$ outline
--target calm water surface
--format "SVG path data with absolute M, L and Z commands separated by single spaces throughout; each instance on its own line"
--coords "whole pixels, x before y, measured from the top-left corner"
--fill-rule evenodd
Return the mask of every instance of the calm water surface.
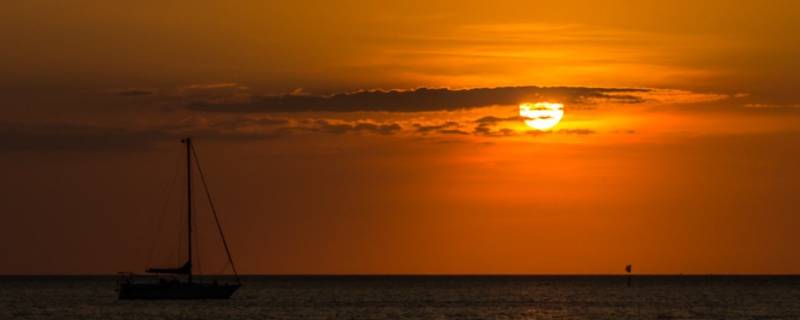
M 625 277 L 603 276 L 517 276 L 489 277 L 483 276 L 321 277 L 246 277 L 243 286 L 229 301 L 117 301 L 114 277 L 0 277 L 0 319 L 800 319 L 800 277 L 710 276 L 672 277 L 635 277 L 632 287 L 627 287 Z

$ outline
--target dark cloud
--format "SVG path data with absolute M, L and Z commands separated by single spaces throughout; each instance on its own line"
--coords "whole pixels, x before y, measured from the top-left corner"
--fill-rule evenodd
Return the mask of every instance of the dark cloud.
M 280 119 L 266 118 L 262 118 L 264 119 L 259 119 L 249 120 L 254 124 L 264 126 L 282 125 L 286 125 L 290 122 L 286 119 Z
M 426 135 L 432 133 L 446 135 L 470 135 L 471 133 L 465 130 L 461 130 L 462 124 L 458 122 L 454 121 L 448 121 L 443 123 L 431 125 L 425 125 L 417 123 L 413 124 L 413 127 L 417 129 L 415 129 L 415 133 Z
M 72 151 L 127 150 L 150 149 L 163 142 L 176 141 L 187 136 L 196 137 L 201 139 L 226 140 L 255 140 L 278 137 L 285 134 L 285 130 L 281 129 L 256 132 L 245 132 L 229 130 L 222 130 L 218 128 L 193 128 L 189 126 L 158 127 L 133 129 L 71 124 L 41 124 L 37 125 L 14 123 L 0 123 L 0 152 L 33 150 Z
M 300 119 L 266 117 L 260 118 L 238 116 L 233 118 L 225 117 L 221 119 L 189 118 L 171 125 L 132 128 L 118 127 L 107 127 L 77 124 L 29 124 L 0 122 L 0 152 L 28 150 L 64 150 L 77 151 L 150 149 L 164 142 L 175 141 L 187 136 L 211 140 L 227 140 L 246 141 L 268 139 L 310 133 L 339 134 L 414 135 L 472 135 L 488 137 L 504 137 L 521 135 L 562 134 L 584 135 L 596 133 L 587 129 L 564 129 L 557 131 L 519 131 L 509 128 L 496 128 L 500 122 L 525 120 L 519 116 L 504 117 L 489 116 L 463 122 L 451 121 L 430 124 L 416 123 L 404 126 L 396 122 L 380 122 L 356 120 Z
M 123 96 L 147 96 L 155 94 L 155 90 L 141 89 L 125 89 L 123 90 L 119 90 L 115 92 L 116 95 Z
M 252 126 L 259 127 L 267 127 L 286 126 L 290 124 L 290 121 L 287 119 L 275 118 L 259 118 L 237 117 L 237 118 L 215 122 L 208 125 L 216 129 L 231 130 L 246 127 Z
M 521 121 L 526 120 L 529 118 L 518 116 L 502 117 L 490 116 L 486 116 L 478 119 L 472 122 L 477 124 L 474 130 L 474 134 L 484 136 L 497 137 L 510 136 L 515 134 L 516 132 L 510 129 L 506 128 L 498 130 L 494 130 L 492 129 L 500 123 L 514 121 Z
M 493 130 L 492 126 L 478 126 L 474 129 L 473 133 L 476 135 L 491 137 L 503 137 L 514 136 L 518 134 L 515 130 L 508 128 L 502 128 L 497 130 Z
M 105 150 L 131 150 L 152 148 L 163 142 L 175 141 L 188 136 L 210 140 L 231 140 L 244 141 L 269 139 L 311 132 L 334 134 L 363 133 L 385 135 L 396 134 L 404 129 L 401 125 L 393 122 L 379 123 L 364 121 L 346 121 L 336 122 L 322 119 L 312 120 L 290 121 L 286 119 L 266 118 L 255 119 L 239 118 L 216 121 L 196 120 L 173 125 L 136 128 L 106 127 L 78 124 L 29 124 L 0 122 L 0 152 L 32 150 L 59 150 L 82 151 Z
M 395 133 L 403 129 L 399 124 L 394 123 L 388 124 L 379 124 L 368 122 L 344 123 L 335 123 L 325 120 L 317 120 L 315 126 L 307 127 L 302 127 L 298 128 L 311 131 L 339 134 L 357 132 L 373 133 L 387 135 Z
M 395 123 L 389 124 L 383 124 L 363 123 L 359 123 L 354 126 L 355 131 L 368 131 L 381 134 L 392 134 L 403 129 L 400 125 Z
M 490 116 L 486 116 L 473 121 L 479 125 L 489 126 L 498 124 L 498 123 L 510 121 L 523 121 L 529 118 L 519 116 L 503 117 Z
M 442 130 L 436 131 L 441 134 L 452 135 L 469 135 L 470 133 L 466 131 L 454 129 L 446 129 Z
M 600 99 L 626 103 L 637 103 L 645 101 L 632 93 L 650 92 L 648 89 L 572 87 L 550 87 L 523 86 L 515 87 L 480 88 L 468 89 L 422 88 L 411 90 L 396 90 L 384 91 L 380 90 L 343 93 L 322 96 L 300 95 L 256 96 L 245 102 L 216 102 L 200 101 L 189 104 L 188 108 L 195 111 L 252 113 L 260 112 L 414 112 L 460 110 L 495 105 L 508 105 L 533 100 L 549 100 L 567 103 L 591 103 L 595 100 Z
M 412 126 L 416 128 L 416 132 L 424 134 L 433 132 L 437 132 L 449 129 L 457 128 L 461 125 L 457 122 L 453 121 L 449 121 L 444 123 L 433 125 L 425 125 L 416 123 Z

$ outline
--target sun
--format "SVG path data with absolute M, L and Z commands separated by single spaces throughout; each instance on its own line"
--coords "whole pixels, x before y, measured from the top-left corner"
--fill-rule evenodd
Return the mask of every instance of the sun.
M 564 106 L 560 103 L 539 102 L 535 103 L 523 103 L 519 105 L 519 114 L 528 126 L 538 130 L 543 131 L 550 129 L 559 123 L 564 114 Z

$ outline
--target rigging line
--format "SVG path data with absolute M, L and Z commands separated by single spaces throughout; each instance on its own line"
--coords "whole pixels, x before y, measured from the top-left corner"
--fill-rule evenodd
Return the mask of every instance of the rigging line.
M 228 261 L 231 265 L 237 283 L 241 282 L 240 281 L 236 268 L 225 237 L 217 214 L 206 182 L 202 168 L 200 165 L 198 156 L 197 155 L 194 146 L 191 146 L 191 149 L 197 169 L 200 174 L 201 180 L 212 212 L 216 223 L 219 234 L 221 238 L 228 257 Z
M 173 187 L 175 186 L 179 172 L 180 161 L 180 157 L 178 157 L 178 161 L 176 162 L 176 166 L 173 177 L 170 182 L 168 187 L 164 193 L 166 193 L 165 201 L 162 203 L 161 209 L 158 213 L 156 220 L 157 225 L 155 237 L 152 242 L 149 252 L 148 259 L 148 265 L 153 262 L 153 256 L 155 252 L 155 249 L 159 241 L 164 221 L 165 213 L 173 192 Z

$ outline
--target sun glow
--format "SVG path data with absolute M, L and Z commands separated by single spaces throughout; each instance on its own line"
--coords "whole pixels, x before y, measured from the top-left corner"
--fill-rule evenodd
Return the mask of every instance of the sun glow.
M 539 102 L 535 103 L 523 103 L 519 105 L 519 114 L 524 120 L 527 125 L 532 128 L 543 131 L 550 129 L 559 123 L 563 116 L 564 112 L 563 104 L 546 102 Z

